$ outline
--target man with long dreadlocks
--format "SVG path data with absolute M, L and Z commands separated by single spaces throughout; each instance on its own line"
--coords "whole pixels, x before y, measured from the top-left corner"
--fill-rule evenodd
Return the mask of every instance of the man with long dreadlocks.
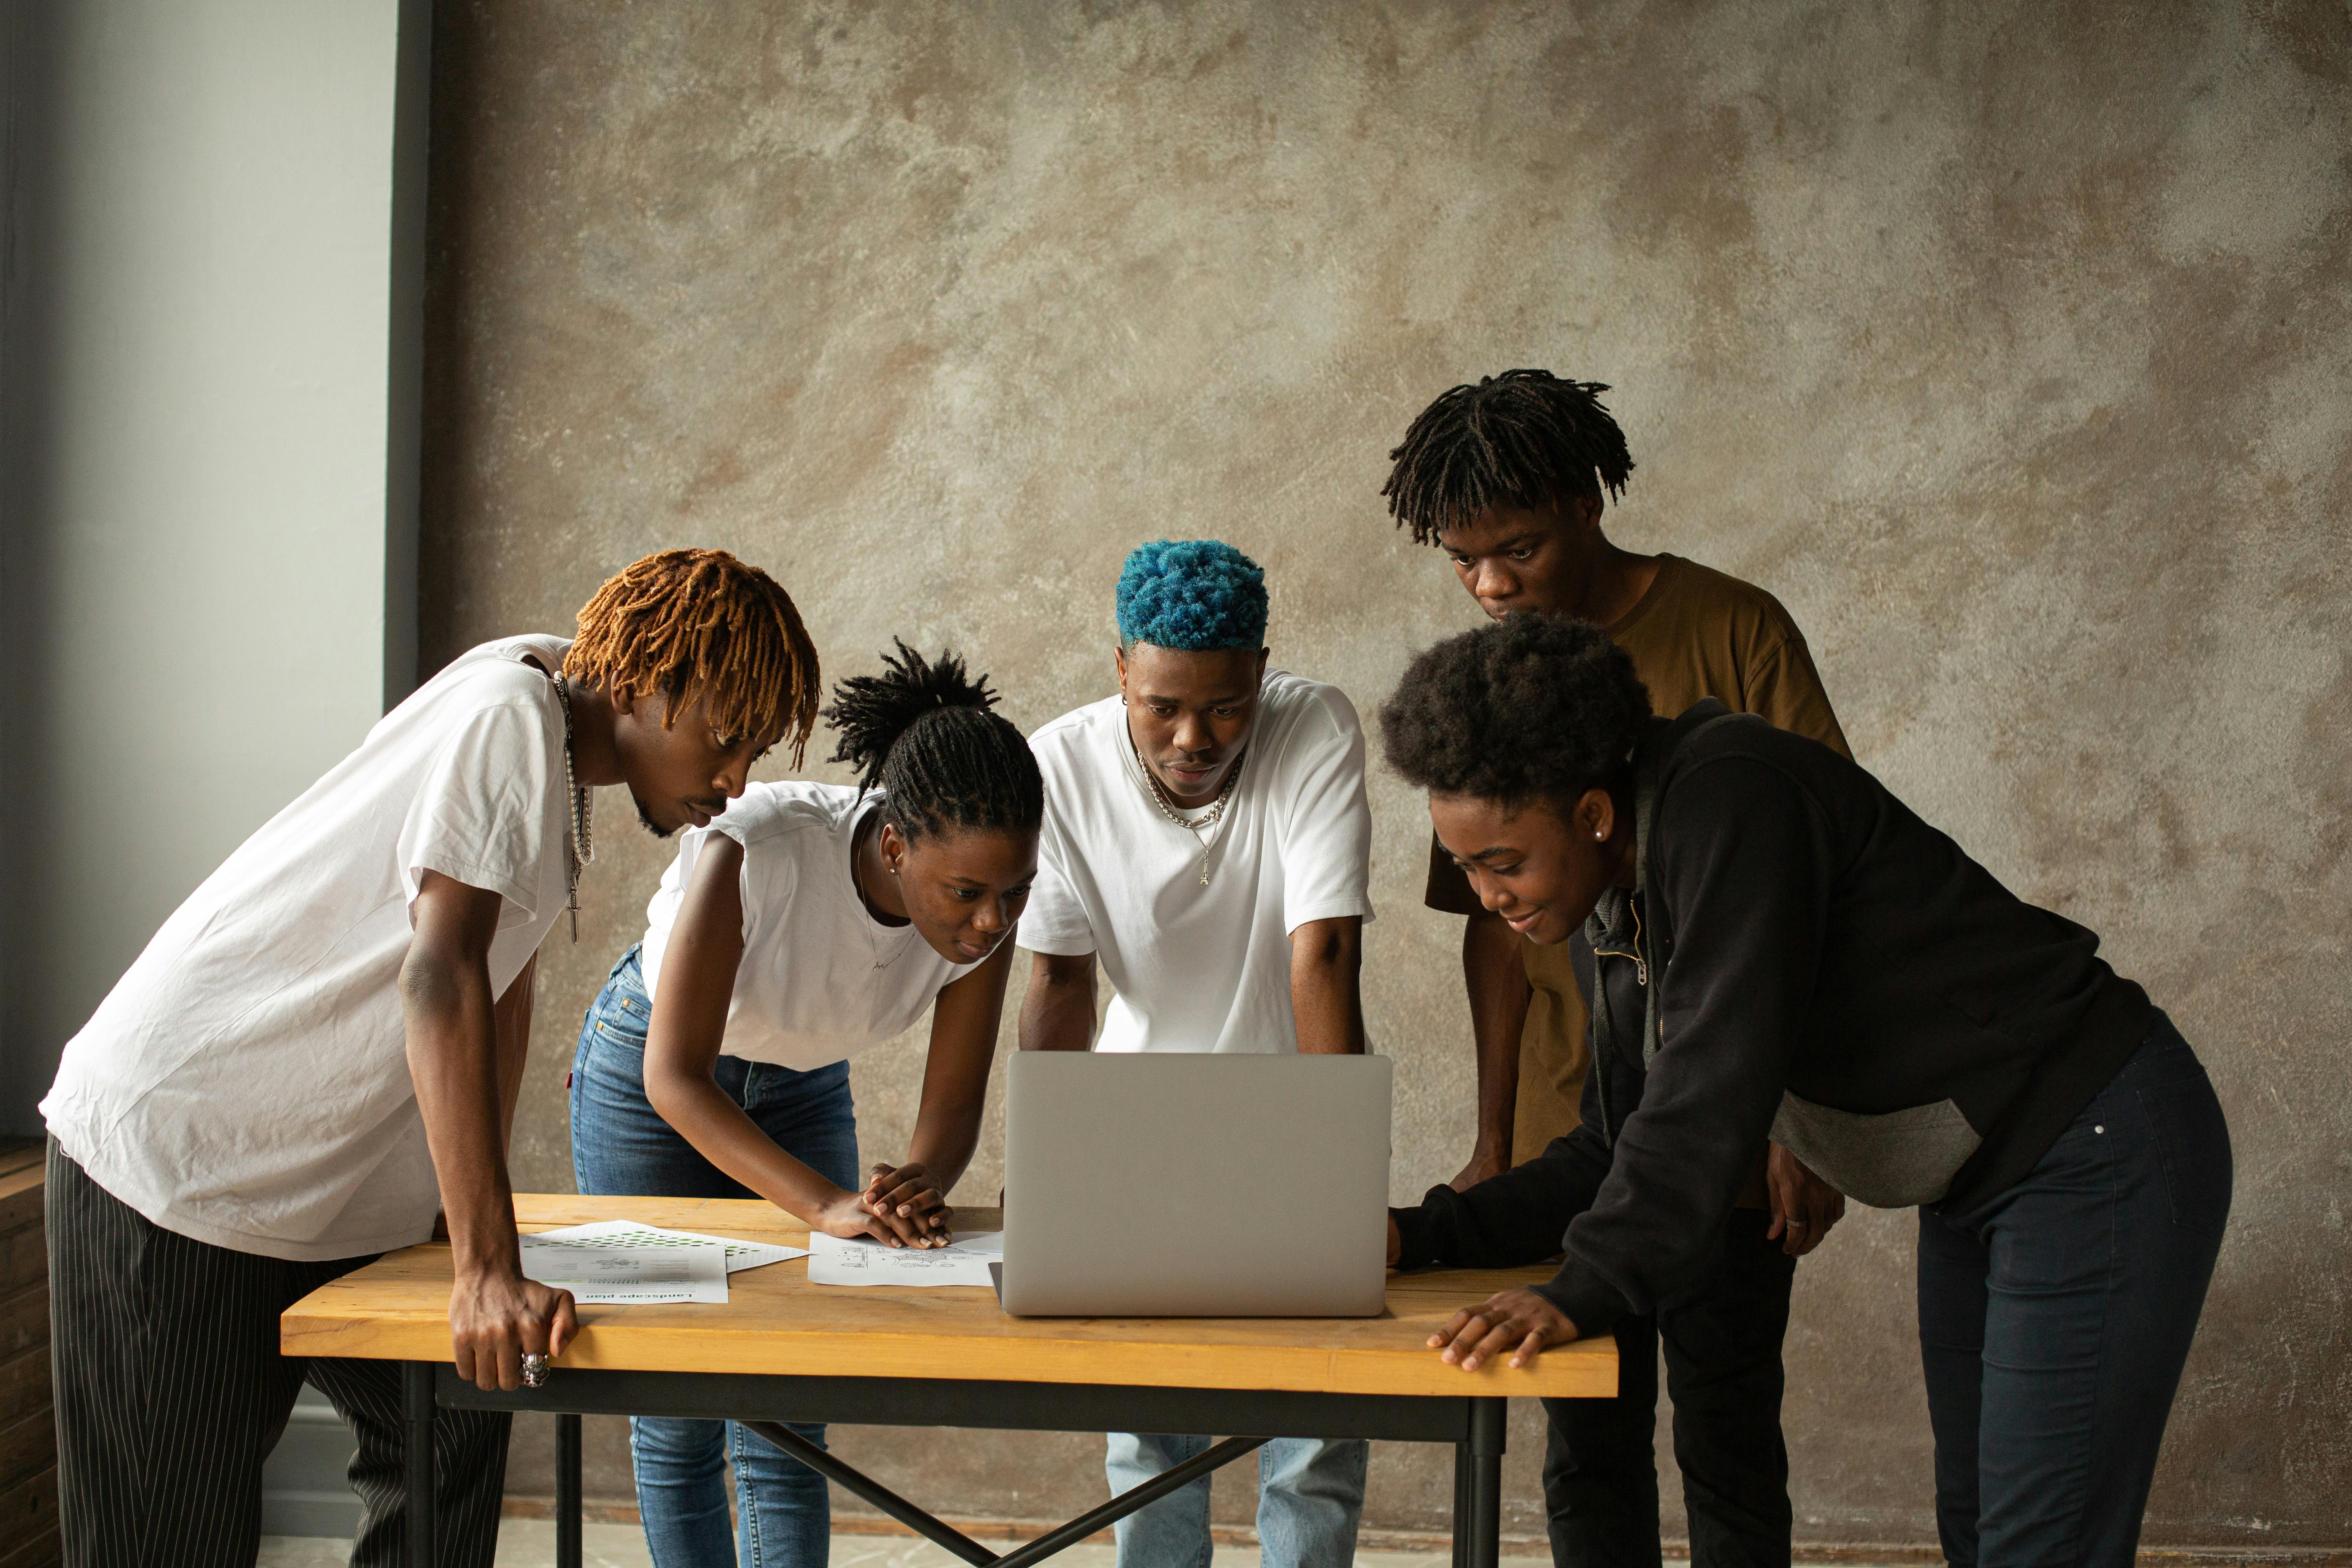
M 1633 465 L 1623 434 L 1599 398 L 1606 385 L 1561 379 L 1543 370 L 1515 370 L 1444 392 L 1411 424 L 1382 492 L 1398 524 L 1444 552 L 1462 584 L 1489 616 L 1570 616 L 1599 624 L 1630 656 L 1657 712 L 1672 717 L 1707 697 L 1846 753 L 1847 747 L 1800 630 L 1767 591 L 1674 554 L 1633 554 L 1603 535 L 1603 497 L 1621 498 Z M 1622 1388 L 1612 1401 L 1546 1401 L 1551 1420 L 1543 1475 L 1551 1545 L 1559 1568 L 1655 1568 L 1661 1552 L 1654 1446 L 1657 1346 L 1664 1340 L 1695 1563 L 1701 1568 L 1789 1562 L 1791 1527 L 1781 1426 L 1782 1352 L 1795 1258 L 1815 1247 L 1843 1213 L 1843 1199 L 1779 1147 L 1759 1152 L 1748 1190 L 1696 1286 L 1655 1313 L 1618 1321 Z M 1470 1161 L 1449 1185 L 1464 1192 L 1566 1139 L 1604 1167 L 1611 1157 L 1587 1091 L 1589 1016 L 1564 944 L 1537 946 L 1480 904 L 1461 868 L 1433 837 L 1425 903 L 1466 918 L 1462 954 L 1478 1068 L 1478 1138 Z M 1640 1093 L 1643 1063 L 1602 1063 L 1621 1119 Z
M 397 1369 L 386 1362 L 285 1359 L 278 1353 L 278 1317 L 300 1297 L 387 1251 L 426 1240 L 445 1215 L 457 1271 L 449 1310 L 457 1371 L 488 1390 L 538 1384 L 575 1328 L 571 1297 L 522 1278 L 505 1156 L 527 1041 L 538 945 L 576 905 L 577 875 L 593 855 L 589 789 L 623 784 L 656 835 L 709 823 L 743 788 L 753 759 L 778 742 L 801 751 L 816 715 L 818 662 L 791 600 L 769 576 L 720 552 L 678 549 L 641 560 L 604 584 L 578 616 L 578 637 L 512 637 L 465 653 L 377 723 L 356 751 L 250 837 L 171 916 L 72 1042 L 42 1109 L 48 1126 L 47 1218 L 63 1548 L 74 1568 L 251 1565 L 259 1549 L 261 1469 L 306 1376 L 332 1401 L 359 1438 L 352 1474 L 365 1510 L 352 1562 L 373 1568 L 404 1563 L 404 1469 Z M 437 1415 L 442 1563 L 488 1565 L 495 1549 L 509 1421 L 502 1414 L 444 1411 Z

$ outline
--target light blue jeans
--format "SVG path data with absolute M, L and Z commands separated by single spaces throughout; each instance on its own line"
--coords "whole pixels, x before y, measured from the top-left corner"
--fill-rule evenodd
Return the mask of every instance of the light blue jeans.
M 700 1419 L 633 1418 L 632 1450 L 641 1518 L 655 1568 L 714 1568 L 739 1560 L 743 1568 L 825 1568 L 829 1549 L 829 1497 L 824 1479 L 736 1424 Z M 745 1198 L 757 1196 L 708 1163 L 651 1108 L 643 1085 L 643 1058 L 649 1010 L 635 947 L 614 966 L 607 983 L 586 1014 L 573 1068 L 571 1104 L 575 1180 L 582 1194 Z M 858 1181 L 855 1117 L 846 1062 L 804 1073 L 722 1056 L 715 1068 L 716 1081 L 780 1147 L 838 1185 L 854 1188 Z M 723 1467 L 731 1458 L 738 1480 L 737 1527 L 730 1532 Z M 824 1426 L 794 1423 L 791 1428 L 822 1446 Z
M 1360 1439 L 1276 1438 L 1259 1449 L 1260 1497 L 1257 1521 L 1263 1568 L 1351 1568 L 1366 1481 L 1370 1444 Z M 1117 1522 L 1117 1568 L 1208 1568 L 1211 1560 L 1210 1479 L 1204 1477 Z M 1113 1494 L 1123 1492 L 1208 1449 L 1209 1436 L 1111 1433 L 1108 1440 L 1107 1473 Z

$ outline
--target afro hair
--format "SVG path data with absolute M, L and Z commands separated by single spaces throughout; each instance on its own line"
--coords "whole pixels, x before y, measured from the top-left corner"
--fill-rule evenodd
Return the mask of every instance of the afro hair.
M 1601 627 L 1586 620 L 1521 614 L 1436 644 L 1415 658 L 1378 715 L 1389 765 L 1411 784 L 1438 795 L 1472 796 L 1518 806 L 1539 799 L 1565 807 L 1592 787 L 1615 787 L 1653 706 L 1629 657 Z
M 1117 622 L 1122 647 L 1139 642 L 1181 651 L 1234 648 L 1258 649 L 1263 646 L 1268 603 L 1262 568 L 1231 545 L 1216 541 L 1161 541 L 1139 545 L 1126 559 L 1117 588 Z

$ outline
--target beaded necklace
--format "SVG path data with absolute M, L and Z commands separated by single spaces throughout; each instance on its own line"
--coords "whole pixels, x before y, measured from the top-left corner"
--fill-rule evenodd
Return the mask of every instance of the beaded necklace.
M 573 728 L 568 684 L 561 670 L 551 675 L 563 709 L 565 736 L 563 755 L 571 830 L 566 842 L 567 907 L 572 942 L 577 943 L 577 889 L 582 868 L 593 860 L 592 792 L 575 784 Z

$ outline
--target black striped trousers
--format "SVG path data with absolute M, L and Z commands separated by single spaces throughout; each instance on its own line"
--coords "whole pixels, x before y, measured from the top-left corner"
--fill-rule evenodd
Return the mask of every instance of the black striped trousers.
M 105 1191 L 51 1140 L 47 1151 L 46 1207 L 61 1531 L 67 1568 L 252 1568 L 259 1548 L 263 1464 L 283 1431 L 305 1375 L 331 1400 L 359 1439 L 349 1477 L 364 1507 L 352 1568 L 398 1568 L 404 1559 L 405 1489 L 398 1363 L 287 1358 L 278 1353 L 278 1315 L 307 1293 L 371 1260 L 290 1262 L 220 1247 L 162 1229 Z M 494 1559 L 510 1420 L 505 1414 L 441 1411 L 436 1428 L 440 1491 L 437 1561 L 446 1568 L 488 1568 Z

